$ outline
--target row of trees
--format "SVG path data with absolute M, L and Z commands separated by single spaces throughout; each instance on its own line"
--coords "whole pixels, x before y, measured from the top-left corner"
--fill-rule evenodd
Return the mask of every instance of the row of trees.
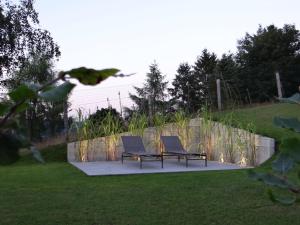
M 276 94 L 276 86 L 274 75 L 276 71 L 280 72 L 284 95 L 288 96 L 295 92 L 300 82 L 300 43 L 299 32 L 294 25 L 285 25 L 281 28 L 271 25 L 264 28 L 260 26 L 255 34 L 247 34 L 238 42 L 237 53 L 224 54 L 219 58 L 214 53 L 204 49 L 193 64 L 183 63 L 179 65 L 170 89 L 156 62 L 152 64 L 145 83 L 143 87 L 135 87 L 136 94 L 129 94 L 135 104 L 134 108 L 126 109 L 128 118 L 135 112 L 155 115 L 156 111 L 167 113 L 179 109 L 192 113 L 196 112 L 204 106 L 216 107 L 216 79 L 222 79 L 222 97 L 230 104 L 246 104 L 250 102 L 263 102 L 272 100 Z M 29 81 L 39 86 L 53 80 L 55 72 L 53 68 L 53 63 L 60 55 L 59 47 L 53 40 L 49 32 L 39 27 L 38 15 L 33 6 L 33 0 L 23 0 L 18 3 L 8 0 L 0 0 L 0 83 L 2 90 L 8 92 L 21 84 Z M 40 99 L 31 101 L 31 106 L 20 115 L 23 128 L 31 139 L 39 139 L 45 135 L 52 135 L 64 129 L 63 111 L 65 104 L 46 102 Z
M 193 65 L 186 63 L 181 63 L 178 68 L 172 83 L 172 88 L 167 88 L 167 83 L 159 68 L 157 63 L 152 63 L 145 83 L 143 87 L 135 87 L 136 94 L 130 94 L 130 98 L 134 101 L 135 107 L 126 110 L 129 116 L 132 112 L 136 111 L 148 114 L 156 112 L 167 112 L 179 108 L 191 113 L 198 111 L 204 106 L 212 107 L 216 107 L 216 78 L 222 81 L 222 93 L 228 104 L 242 104 L 266 102 L 273 100 L 277 93 L 275 75 L 275 71 L 280 73 L 284 96 L 289 96 L 298 90 L 300 82 L 300 35 L 298 30 L 292 25 L 287 24 L 281 28 L 271 25 L 264 28 L 260 25 L 255 35 L 251 35 L 247 33 L 244 38 L 238 41 L 237 54 L 230 53 L 224 54 L 219 58 L 214 53 L 204 49 L 198 57 Z

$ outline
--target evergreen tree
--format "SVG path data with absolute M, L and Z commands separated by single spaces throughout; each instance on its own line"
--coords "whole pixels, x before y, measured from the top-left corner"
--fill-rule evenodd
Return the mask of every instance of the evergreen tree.
M 198 85 L 198 90 L 200 93 L 200 101 L 208 105 L 209 106 L 213 106 L 216 102 L 216 75 L 217 57 L 214 53 L 210 53 L 207 49 L 204 49 L 201 55 L 197 57 L 197 59 L 193 68 L 194 70 L 194 78 Z
M 241 83 L 239 75 L 240 73 L 240 68 L 236 62 L 235 57 L 232 53 L 228 54 L 223 54 L 221 58 L 218 61 L 216 69 L 216 74 L 220 77 L 221 81 L 221 85 L 222 97 L 224 103 L 232 104 L 241 103 L 241 99 L 240 90 L 241 86 L 240 83 Z
M 165 99 L 167 95 L 166 92 L 167 82 L 164 81 L 165 77 L 161 72 L 158 67 L 158 64 L 155 62 L 149 66 L 149 73 L 147 73 L 147 77 L 143 87 L 142 88 L 134 87 L 136 91 L 137 95 L 131 94 L 129 95 L 132 100 L 134 101 L 135 105 L 134 109 L 139 112 L 143 113 L 148 114 L 150 110 L 153 114 L 157 112 L 164 112 L 166 109 L 166 104 Z M 151 108 L 149 110 L 149 99 L 150 101 Z
M 289 96 L 295 92 L 300 83 L 300 53 L 300 34 L 294 25 L 284 25 L 283 28 L 278 28 L 273 25 L 271 25 L 264 28 L 260 25 L 255 35 L 251 35 L 247 33 L 243 39 L 239 40 L 238 45 L 238 51 L 237 58 L 241 68 L 240 80 L 243 80 L 241 91 L 245 91 L 242 93 L 245 97 L 247 95 L 246 90 L 248 90 L 253 101 L 258 102 L 268 101 L 277 95 L 276 87 L 275 74 L 276 70 L 280 73 L 285 96 Z
M 172 97 L 172 99 L 178 108 L 179 108 L 190 113 L 197 111 L 200 107 L 198 106 L 201 106 L 201 98 L 200 93 L 198 89 L 198 85 L 195 81 L 194 78 L 194 74 L 191 67 L 188 63 L 181 63 L 178 68 L 177 71 L 177 75 L 176 73 L 175 78 L 172 83 L 173 87 L 169 89 L 169 92 Z

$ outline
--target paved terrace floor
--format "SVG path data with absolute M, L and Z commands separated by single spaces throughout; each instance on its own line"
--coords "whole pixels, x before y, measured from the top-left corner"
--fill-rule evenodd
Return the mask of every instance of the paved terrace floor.
M 246 167 L 241 167 L 235 164 L 222 163 L 215 161 L 208 161 L 208 165 L 206 168 L 204 165 L 204 161 L 189 161 L 189 167 L 185 167 L 185 160 L 181 160 L 181 162 L 178 162 L 177 159 L 169 159 L 164 161 L 164 168 L 161 168 L 161 165 L 159 161 L 143 162 L 143 167 L 144 168 L 140 169 L 138 161 L 128 160 L 124 160 L 124 165 L 119 161 L 112 161 L 90 162 L 71 162 L 71 164 L 89 176 L 112 175 L 120 175 L 139 174 L 162 173 L 182 172 L 199 171 L 224 170 L 242 169 Z

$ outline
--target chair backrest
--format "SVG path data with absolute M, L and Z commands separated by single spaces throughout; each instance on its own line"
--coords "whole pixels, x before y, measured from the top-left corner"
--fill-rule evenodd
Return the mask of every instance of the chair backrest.
M 145 148 L 144 147 L 144 143 L 143 145 L 142 138 L 139 136 L 121 136 L 122 142 L 123 142 L 124 150 L 124 151 L 129 153 L 133 152 L 146 152 Z
M 175 152 L 186 153 L 186 151 L 183 147 L 179 138 L 177 137 L 179 136 L 161 136 L 161 140 L 164 146 L 164 151 L 167 152 Z

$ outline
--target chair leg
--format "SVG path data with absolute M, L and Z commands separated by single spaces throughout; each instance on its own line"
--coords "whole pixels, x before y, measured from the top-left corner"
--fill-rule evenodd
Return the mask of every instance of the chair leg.
M 142 169 L 142 157 L 138 158 L 140 159 L 140 169 Z
M 186 167 L 188 167 L 188 158 L 189 157 L 185 156 L 186 162 Z
M 180 162 L 180 155 L 178 155 L 178 162 Z
M 161 168 L 163 168 L 163 155 L 161 155 Z
M 205 167 L 207 167 L 207 157 L 205 157 Z
M 124 157 L 122 153 L 121 159 L 122 165 L 123 163 L 123 159 Z

